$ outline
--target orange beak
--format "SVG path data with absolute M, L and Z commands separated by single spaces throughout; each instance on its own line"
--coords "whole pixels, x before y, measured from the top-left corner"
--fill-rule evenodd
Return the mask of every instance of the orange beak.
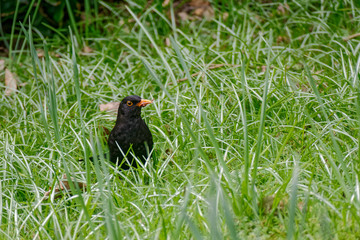
M 148 105 L 149 104 L 150 104 L 155 100 L 151 100 L 141 99 L 141 101 L 135 105 L 139 107 L 144 107 Z

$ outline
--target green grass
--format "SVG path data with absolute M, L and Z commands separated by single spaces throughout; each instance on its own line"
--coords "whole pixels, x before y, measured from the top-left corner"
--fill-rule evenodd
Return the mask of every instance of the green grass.
M 19 82 L 27 84 L 10 97 L 0 94 L 0 239 L 11 239 L 168 239 L 355 239 L 360 237 L 359 155 L 360 97 L 358 49 L 360 37 L 344 42 L 343 38 L 360 30 L 359 7 L 353 0 L 342 3 L 307 1 L 302 4 L 291 2 L 284 15 L 278 9 L 279 3 L 261 3 L 225 4 L 214 0 L 215 18 L 211 21 L 175 21 L 176 11 L 167 15 L 154 5 L 145 11 L 133 2 L 119 8 L 100 2 L 98 6 L 110 9 L 111 15 L 97 13 L 97 19 L 84 22 L 104 29 L 101 33 L 86 30 L 82 40 L 94 50 L 92 54 L 82 55 L 81 33 L 76 32 L 65 41 L 56 35 L 45 39 L 27 24 L 22 25 L 27 47 L 10 51 L 14 57 L 7 60 L 9 69 L 18 75 Z M 154 156 L 142 170 L 120 171 L 100 157 L 93 163 L 77 161 L 106 150 L 101 127 L 112 128 L 117 116 L 99 111 L 99 104 L 116 101 L 133 94 L 156 101 L 142 110 L 143 117 L 151 129 L 155 142 Z M 64 174 L 88 185 L 83 194 L 75 182 L 70 186 L 75 195 L 54 199 L 42 200 L 45 192 L 54 187 Z M 40 48 L 45 50 L 45 57 L 39 59 L 35 51 Z M 219 68 L 209 69 L 210 64 L 225 64 Z M 263 199 L 272 199 L 265 209 Z M 1 92 L 5 91 L 4 81 L 0 81 Z M 72 20 L 72 30 L 77 24 Z M 186 76 L 188 80 L 177 82 Z

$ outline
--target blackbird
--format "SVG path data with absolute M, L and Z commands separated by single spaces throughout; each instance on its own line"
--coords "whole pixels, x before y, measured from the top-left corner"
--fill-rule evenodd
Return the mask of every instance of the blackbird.
M 124 98 L 119 105 L 116 123 L 109 136 L 108 140 L 108 144 L 110 155 L 110 161 L 119 164 L 121 168 L 125 170 L 130 168 L 130 166 L 137 167 L 137 162 L 134 158 L 134 156 L 144 163 L 151 153 L 153 146 L 153 142 L 152 135 L 147 125 L 141 117 L 141 109 L 153 101 L 142 99 L 139 96 L 133 95 Z

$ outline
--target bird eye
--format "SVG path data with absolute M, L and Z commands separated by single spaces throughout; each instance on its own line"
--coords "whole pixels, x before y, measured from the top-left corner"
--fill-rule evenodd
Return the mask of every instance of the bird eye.
M 134 105 L 133 104 L 133 102 L 129 101 L 127 101 L 127 105 L 130 106 Z

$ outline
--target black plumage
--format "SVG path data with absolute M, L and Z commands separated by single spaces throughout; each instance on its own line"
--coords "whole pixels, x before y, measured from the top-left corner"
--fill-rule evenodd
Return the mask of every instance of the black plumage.
M 131 166 L 135 167 L 138 165 L 136 160 L 134 159 L 133 155 L 143 163 L 145 162 L 152 150 L 153 146 L 153 142 L 152 135 L 147 125 L 141 117 L 141 109 L 153 101 L 142 99 L 138 96 L 134 95 L 125 97 L 121 102 L 118 111 L 116 123 L 109 136 L 108 141 L 108 145 L 110 153 L 110 161 L 119 164 L 122 169 L 127 169 Z M 123 160 L 125 155 L 128 160 Z

